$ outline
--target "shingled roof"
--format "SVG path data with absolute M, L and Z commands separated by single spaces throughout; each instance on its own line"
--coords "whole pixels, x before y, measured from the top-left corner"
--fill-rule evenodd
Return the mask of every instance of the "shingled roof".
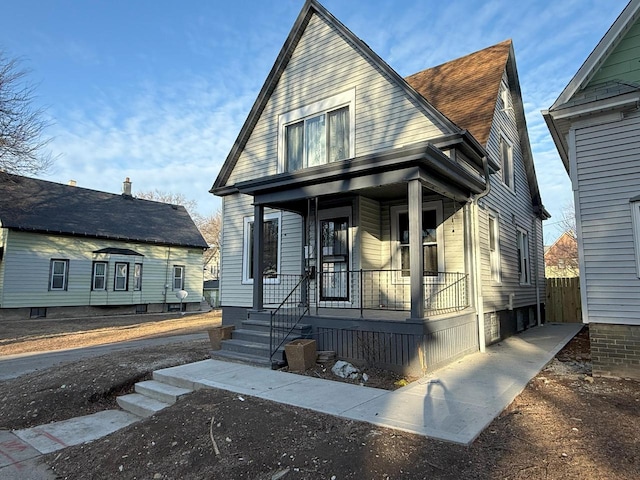
M 501 80 L 506 67 L 512 44 L 511 39 L 438 66 L 421 71 L 404 79 L 432 105 L 445 115 L 460 128 L 468 130 L 480 144 L 486 147 L 492 123 Z
M 42 233 L 78 236 L 176 246 L 207 248 L 207 244 L 184 207 L 175 205 L 140 199 L 125 195 L 119 195 L 0 172 L 0 226 L 10 229 Z

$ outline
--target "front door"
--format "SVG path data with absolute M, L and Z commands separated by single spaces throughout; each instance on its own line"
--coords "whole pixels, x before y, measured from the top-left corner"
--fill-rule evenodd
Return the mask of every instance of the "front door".
M 320 222 L 321 251 L 320 300 L 337 300 L 346 301 L 349 297 L 349 248 L 348 235 L 349 221 L 347 217 L 325 219 Z

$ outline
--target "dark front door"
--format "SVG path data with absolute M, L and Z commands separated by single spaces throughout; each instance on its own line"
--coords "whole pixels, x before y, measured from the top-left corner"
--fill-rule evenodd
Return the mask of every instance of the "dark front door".
M 349 225 L 348 218 L 342 217 L 340 218 L 328 219 L 322 220 L 320 225 L 321 249 L 320 300 L 340 300 L 345 301 L 349 299 L 349 253 L 348 230 Z

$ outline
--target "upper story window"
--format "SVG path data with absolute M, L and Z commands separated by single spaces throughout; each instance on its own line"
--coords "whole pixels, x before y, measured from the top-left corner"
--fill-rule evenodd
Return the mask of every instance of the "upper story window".
M 279 116 L 279 158 L 280 172 L 289 172 L 351 158 L 354 154 L 355 89 L 354 89 Z
M 514 184 L 515 186 L 514 178 L 513 155 L 513 144 L 502 135 L 500 137 L 500 153 L 502 173 L 502 178 L 503 182 L 509 189 L 514 190 Z
M 510 93 L 509 90 L 504 82 L 502 82 L 500 86 L 500 93 L 501 107 L 502 111 L 506 111 L 512 109 Z

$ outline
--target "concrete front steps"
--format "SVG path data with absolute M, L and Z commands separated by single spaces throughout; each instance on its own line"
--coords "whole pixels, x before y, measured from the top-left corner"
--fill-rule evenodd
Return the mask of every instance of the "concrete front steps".
M 211 359 L 234 361 L 256 366 L 269 367 L 278 367 L 286 364 L 284 352 L 284 344 L 299 338 L 306 338 L 310 336 L 312 327 L 307 324 L 298 324 L 288 336 L 282 347 L 278 348 L 272 359 L 270 359 L 270 314 L 266 312 L 253 312 L 248 319 L 243 321 L 240 327 L 233 330 L 231 339 L 221 340 L 221 349 L 210 351 Z
M 172 385 L 155 380 L 150 380 L 137 383 L 135 386 L 135 393 L 119 396 L 116 400 L 119 406 L 124 410 L 143 418 L 151 416 L 157 412 L 175 403 L 181 397 L 193 391 L 192 389 L 184 388 Z

